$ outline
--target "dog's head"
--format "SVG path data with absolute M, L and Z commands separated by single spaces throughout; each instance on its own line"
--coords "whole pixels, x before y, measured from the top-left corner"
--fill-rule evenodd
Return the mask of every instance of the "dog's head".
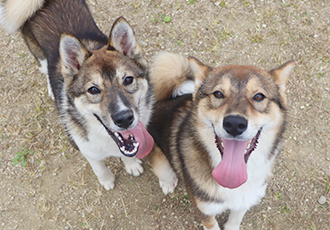
M 136 155 L 140 158 L 144 157 L 152 148 L 153 140 L 144 127 L 148 121 L 152 104 L 151 90 L 149 86 L 149 81 L 147 61 L 142 56 L 142 52 L 135 38 L 133 30 L 125 19 L 121 17 L 117 19 L 112 28 L 110 33 L 108 45 L 98 50 L 88 50 L 84 44 L 79 39 L 72 35 L 64 33 L 61 36 L 59 49 L 61 62 L 62 74 L 64 78 L 64 85 L 69 102 L 75 105 L 81 117 L 90 117 L 86 119 L 94 119 L 102 125 L 117 144 L 121 152 L 127 156 L 134 156 Z
M 196 106 L 197 121 L 201 129 L 205 131 L 202 137 L 209 140 L 205 141 L 216 146 L 221 154 L 221 162 L 217 164 L 212 174 L 221 186 L 235 189 L 247 181 L 247 163 L 250 156 L 257 147 L 258 140 L 261 134 L 265 136 L 269 136 L 269 143 L 265 143 L 270 146 L 267 155 L 271 151 L 278 134 L 283 132 L 285 120 L 285 112 L 287 104 L 287 99 L 285 91 L 285 85 L 288 78 L 294 67 L 294 61 L 288 62 L 276 69 L 265 71 L 252 66 L 241 66 L 233 65 L 217 68 L 212 68 L 205 65 L 196 59 L 190 57 L 190 64 L 195 73 L 195 92 L 193 96 Z

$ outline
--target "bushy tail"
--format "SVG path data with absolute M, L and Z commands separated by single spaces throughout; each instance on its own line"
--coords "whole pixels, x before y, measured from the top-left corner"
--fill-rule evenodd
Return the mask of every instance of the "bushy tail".
M 192 94 L 194 91 L 194 74 L 190 66 L 189 59 L 180 55 L 166 52 L 164 52 L 155 56 L 154 61 L 151 67 L 150 76 L 151 82 L 153 86 L 156 100 L 162 100 L 167 99 L 185 94 Z
M 8 0 L 3 2 L 2 2 L 0 6 L 0 23 L 8 33 L 14 33 L 19 30 L 21 26 L 25 23 L 25 21 L 29 18 L 38 10 L 42 7 L 45 1 L 46 0 Z

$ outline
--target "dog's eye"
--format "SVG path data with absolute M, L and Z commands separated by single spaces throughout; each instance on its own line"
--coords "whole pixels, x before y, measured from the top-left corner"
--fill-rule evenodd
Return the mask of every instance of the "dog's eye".
M 88 91 L 89 93 L 93 95 L 98 94 L 101 92 L 97 87 L 93 86 L 89 88 Z
M 219 91 L 215 91 L 213 94 L 215 97 L 220 99 L 224 98 L 224 94 L 223 93 Z
M 125 77 L 123 84 L 126 86 L 132 84 L 134 80 L 135 79 L 131 76 L 126 76 L 128 77 Z
M 254 101 L 258 101 L 258 102 L 262 101 L 265 97 L 265 95 L 261 93 L 257 93 L 259 94 L 256 94 L 253 98 Z

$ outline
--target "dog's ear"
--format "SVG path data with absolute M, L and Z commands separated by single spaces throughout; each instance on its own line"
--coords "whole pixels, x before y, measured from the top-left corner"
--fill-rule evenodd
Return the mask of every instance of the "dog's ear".
M 71 76 L 76 75 L 79 71 L 85 60 L 89 54 L 89 53 L 85 47 L 76 37 L 72 35 L 67 33 L 63 33 L 62 35 L 61 33 L 59 48 L 60 55 L 62 67 L 62 74 L 64 75 L 64 79 L 67 76 Z
M 195 80 L 195 91 L 193 94 L 193 99 L 197 98 L 196 97 L 196 94 L 198 90 L 208 75 L 213 69 L 212 67 L 206 65 L 200 61 L 196 58 L 192 57 L 189 57 L 190 66 L 193 72 L 194 72 Z
M 135 60 L 140 63 L 143 67 L 147 67 L 147 61 L 142 57 L 143 53 L 135 37 L 134 32 L 130 25 L 129 24 L 123 17 L 119 17 L 114 23 L 113 25 L 109 36 L 108 49 L 114 49 L 126 56 L 130 57 L 130 58 Z
M 295 61 L 294 60 L 290 60 L 292 61 L 289 61 L 277 68 L 269 71 L 268 72 L 273 78 L 275 82 L 275 83 L 278 87 L 280 95 L 282 97 L 285 107 L 287 103 L 287 99 L 285 91 L 286 89 L 286 83 L 289 77 L 293 71 L 295 65 Z

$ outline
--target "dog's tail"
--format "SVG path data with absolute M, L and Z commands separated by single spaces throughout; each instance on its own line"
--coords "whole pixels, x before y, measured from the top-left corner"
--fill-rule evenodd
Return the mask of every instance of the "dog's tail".
M 25 21 L 29 18 L 38 10 L 42 7 L 45 1 L 46 0 L 8 0 L 4 1 L 0 4 L 0 23 L 8 33 L 14 33 L 19 30 L 21 26 L 25 23 Z
M 184 94 L 192 94 L 195 88 L 194 83 L 194 73 L 191 68 L 189 60 L 185 57 L 180 55 L 166 52 L 163 52 L 155 56 L 154 61 L 151 67 L 150 76 L 151 82 L 153 86 L 156 100 L 162 100 L 180 96 Z

